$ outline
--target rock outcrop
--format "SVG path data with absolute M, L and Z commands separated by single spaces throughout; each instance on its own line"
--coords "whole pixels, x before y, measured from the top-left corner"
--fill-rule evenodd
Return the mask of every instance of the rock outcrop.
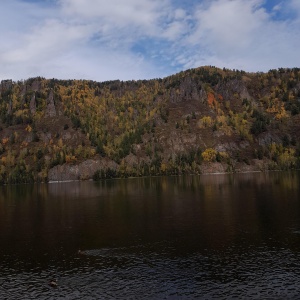
M 13 83 L 11 79 L 7 80 L 2 80 L 0 86 L 0 91 L 1 93 L 6 91 L 12 88 L 12 85 Z
M 48 175 L 48 179 L 51 183 L 51 181 L 59 181 L 80 180 L 86 180 L 91 179 L 95 172 L 100 169 L 116 169 L 118 165 L 115 162 L 107 160 L 94 160 L 90 159 L 76 165 L 65 164 L 56 166 L 49 170 Z
M 48 117 L 55 117 L 56 115 L 56 110 L 54 100 L 54 94 L 52 89 L 51 89 L 47 99 L 47 106 L 45 115 Z
M 34 93 L 31 98 L 29 106 L 31 114 L 34 115 L 36 112 L 36 98 L 35 93 Z
M 234 79 L 227 82 L 220 82 L 216 87 L 216 91 L 221 94 L 224 100 L 230 100 L 232 99 L 232 95 L 236 94 L 238 95 L 240 99 L 244 99 L 251 100 L 252 98 L 243 80 L 235 79 Z
M 199 101 L 203 103 L 207 99 L 207 95 L 201 83 L 200 82 L 196 82 L 193 78 L 189 77 L 183 78 L 178 87 L 175 87 L 171 89 L 170 94 L 170 99 L 171 103 L 177 103 L 183 101 L 187 101 L 194 100 Z

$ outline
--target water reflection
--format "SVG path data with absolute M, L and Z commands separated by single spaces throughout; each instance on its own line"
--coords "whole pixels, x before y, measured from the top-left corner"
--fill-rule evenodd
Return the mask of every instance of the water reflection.
M 0 196 L 0 254 L 2 258 L 0 276 L 0 284 L 5 276 L 11 276 L 12 280 L 2 283 L 2 293 L 13 287 L 13 281 L 21 283 L 20 291 L 44 298 L 49 297 L 49 287 L 44 284 L 51 276 L 60 276 L 63 283 L 55 294 L 69 295 L 70 299 L 80 299 L 89 292 L 83 288 L 89 286 L 95 296 L 110 288 L 111 294 L 106 291 L 104 299 L 122 297 L 125 288 L 128 296 L 149 295 L 149 299 L 159 296 L 190 298 L 205 293 L 210 297 L 226 298 L 233 290 L 237 295 L 261 297 L 271 291 L 276 299 L 275 286 L 279 286 L 278 295 L 283 295 L 283 286 L 290 277 L 290 292 L 284 295 L 292 296 L 298 291 L 293 284 L 298 274 L 300 241 L 300 218 L 299 199 L 300 179 L 299 172 L 267 173 L 146 178 L 92 182 L 78 182 L 12 186 L 2 186 Z M 247 281 L 253 285 L 247 288 L 240 286 Z M 77 254 L 78 248 L 84 250 L 84 257 Z M 78 289 L 78 277 L 83 281 Z M 161 286 L 160 282 L 165 282 L 165 289 Z M 263 282 L 259 286 L 259 277 Z M 149 288 L 149 281 L 154 286 Z M 271 282 L 268 287 L 266 280 Z

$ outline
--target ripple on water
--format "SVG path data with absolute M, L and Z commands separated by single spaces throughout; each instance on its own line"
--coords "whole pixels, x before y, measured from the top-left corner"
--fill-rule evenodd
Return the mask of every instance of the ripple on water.
M 5 265 L 5 260 L 1 264 L 0 291 L 1 299 L 69 299 L 121 299 L 128 298 L 137 299 L 141 296 L 145 299 L 169 298 L 174 299 L 193 299 L 199 297 L 203 299 L 239 299 L 243 298 L 260 299 L 293 299 L 299 295 L 300 289 L 298 285 L 299 271 L 299 255 L 285 249 L 270 251 L 266 248 L 250 251 L 240 255 L 231 250 L 206 254 L 195 253 L 188 256 L 169 255 L 168 251 L 156 252 L 142 247 L 114 248 L 85 250 L 85 256 L 74 255 L 60 265 L 59 259 L 53 262 L 46 269 L 42 264 L 30 270 L 26 269 L 24 262 L 19 264 L 22 268 L 13 270 Z M 48 283 L 51 278 L 57 279 L 57 288 L 52 288 Z

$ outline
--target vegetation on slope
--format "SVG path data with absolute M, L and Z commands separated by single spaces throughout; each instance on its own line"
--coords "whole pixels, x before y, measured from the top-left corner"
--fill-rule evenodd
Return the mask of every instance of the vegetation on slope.
M 131 176 L 142 176 L 166 174 L 198 173 L 205 172 L 219 163 L 225 171 L 237 171 L 253 165 L 263 169 L 285 169 L 299 167 L 300 145 L 299 141 L 300 117 L 300 68 L 271 70 L 267 73 L 247 73 L 242 71 L 221 69 L 213 67 L 202 67 L 185 71 L 163 79 L 159 79 L 124 82 L 120 81 L 98 82 L 79 80 L 49 80 L 39 77 L 17 82 L 6 80 L 1 82 L 0 91 L 0 183 L 9 183 L 46 181 L 50 170 L 59 165 L 75 166 L 89 159 L 102 161 L 102 167 L 93 174 L 94 179 Z

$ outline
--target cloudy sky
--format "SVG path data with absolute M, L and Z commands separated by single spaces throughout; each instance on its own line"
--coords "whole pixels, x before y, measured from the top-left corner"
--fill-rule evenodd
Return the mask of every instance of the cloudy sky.
M 207 65 L 252 71 L 266 71 L 272 68 L 285 67 L 300 67 L 300 0 L 2 0 L 0 5 L 0 79 L 10 78 L 18 80 L 36 76 L 64 79 L 90 79 L 100 81 L 118 79 L 124 80 L 157 78 L 162 77 L 187 69 Z

